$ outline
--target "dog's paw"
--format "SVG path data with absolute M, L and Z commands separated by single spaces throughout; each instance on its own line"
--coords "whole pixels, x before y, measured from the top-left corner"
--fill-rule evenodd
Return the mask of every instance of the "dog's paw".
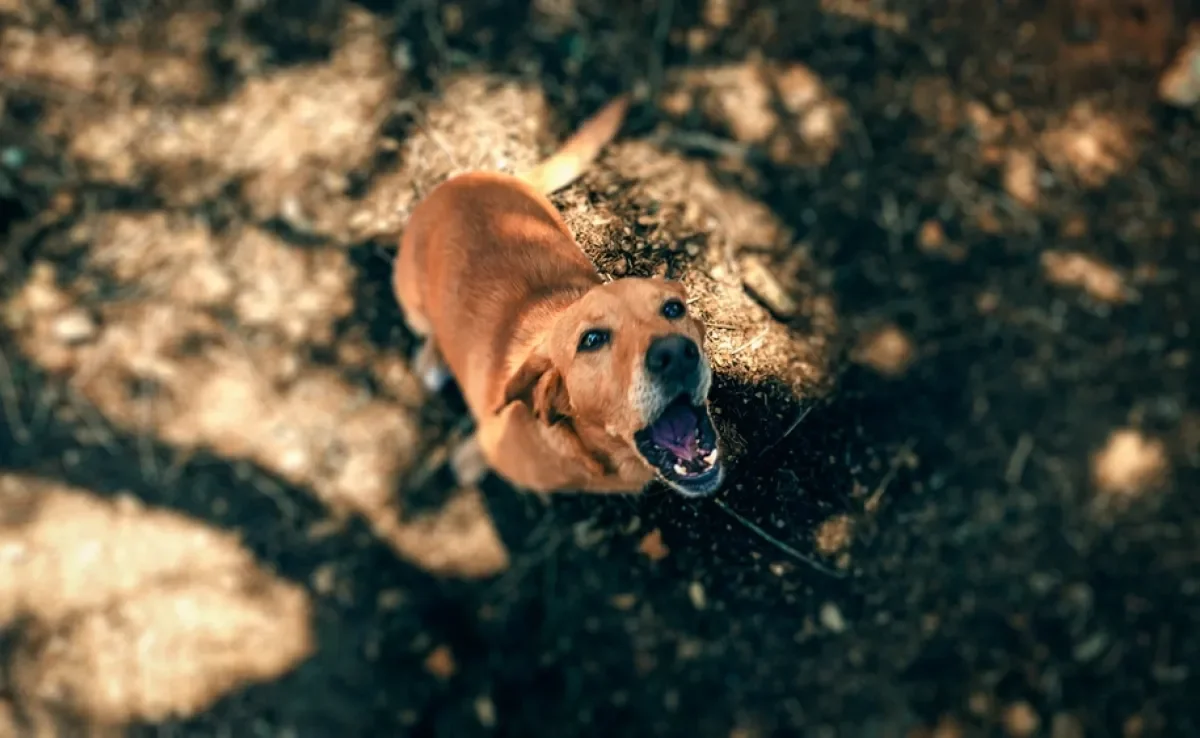
M 452 378 L 448 371 L 443 367 L 433 367 L 419 372 L 422 384 L 427 391 L 432 394 L 438 394 L 447 386 Z
M 440 393 L 449 383 L 452 377 L 437 349 L 430 341 L 426 341 L 418 350 L 413 362 L 413 369 L 419 378 L 426 391 L 432 394 Z
M 450 460 L 450 465 L 458 483 L 464 486 L 475 485 L 487 474 L 489 467 L 476 436 L 472 435 L 457 444 L 451 453 Z

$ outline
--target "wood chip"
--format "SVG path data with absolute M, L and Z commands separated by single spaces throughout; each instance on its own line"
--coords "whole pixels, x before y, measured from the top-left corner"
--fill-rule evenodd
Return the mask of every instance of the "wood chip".
M 641 541 L 638 548 L 639 552 L 653 561 L 660 561 L 668 556 L 670 552 L 669 548 L 664 544 L 661 531 L 656 528 L 644 536 Z
M 440 645 L 429 653 L 424 662 L 424 666 L 427 672 L 441 680 L 450 679 L 456 672 L 456 664 L 451 651 L 446 645 Z
M 776 277 L 764 259 L 758 256 L 749 256 L 740 260 L 744 285 L 749 292 L 777 317 L 786 318 L 795 315 L 800 307 Z

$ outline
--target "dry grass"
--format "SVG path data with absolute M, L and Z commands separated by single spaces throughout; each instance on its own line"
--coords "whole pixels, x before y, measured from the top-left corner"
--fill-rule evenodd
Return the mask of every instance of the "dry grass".
M 1125 278 L 1119 271 L 1096 258 L 1083 253 L 1051 250 L 1043 253 L 1041 259 L 1043 270 L 1049 281 L 1060 286 L 1081 289 L 1090 297 L 1103 303 L 1120 303 L 1128 301 L 1133 294 Z
M 263 569 L 234 536 L 172 512 L 146 508 L 132 496 L 105 501 L 88 492 L 31 477 L 8 474 L 0 476 L 0 509 L 5 515 L 0 531 L 0 627 L 23 622 L 11 667 L 11 678 L 25 712 L 63 711 L 105 726 L 198 713 L 235 688 L 279 677 L 309 655 L 313 648 L 308 594 Z
M 1161 440 L 1150 438 L 1137 430 L 1126 428 L 1112 432 L 1104 446 L 1092 458 L 1092 476 L 1098 492 L 1105 497 L 1137 497 L 1160 487 L 1167 479 L 1169 464 L 1165 446 Z

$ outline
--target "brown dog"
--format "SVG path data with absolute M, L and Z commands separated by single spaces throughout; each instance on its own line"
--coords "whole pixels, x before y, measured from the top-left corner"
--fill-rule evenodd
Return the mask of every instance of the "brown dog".
M 409 327 L 426 340 L 417 358 L 418 369 L 432 390 L 449 374 L 456 379 L 477 425 L 472 450 L 453 464 L 460 483 L 471 483 L 488 467 L 518 487 L 534 491 L 638 492 L 657 476 L 684 495 L 700 496 L 717 490 L 724 478 L 717 436 L 706 405 L 713 372 L 703 348 L 704 327 L 688 313 L 682 285 L 659 279 L 627 278 L 605 283 L 574 240 L 563 219 L 546 196 L 576 179 L 618 132 L 629 104 L 622 96 L 584 123 L 556 154 L 522 177 L 488 172 L 463 173 L 440 184 L 415 208 L 401 242 L 394 273 L 394 287 Z

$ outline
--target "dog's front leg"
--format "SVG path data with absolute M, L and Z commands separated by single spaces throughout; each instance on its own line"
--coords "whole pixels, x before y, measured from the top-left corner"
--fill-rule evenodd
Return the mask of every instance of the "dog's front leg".
M 452 378 L 451 374 L 438 348 L 432 339 L 426 338 L 417 351 L 412 364 L 414 371 L 427 391 L 434 395 L 441 392 Z
M 489 470 L 489 466 L 477 434 L 474 433 L 457 443 L 451 453 L 449 461 L 453 473 L 458 483 L 463 486 L 475 485 L 482 480 Z

